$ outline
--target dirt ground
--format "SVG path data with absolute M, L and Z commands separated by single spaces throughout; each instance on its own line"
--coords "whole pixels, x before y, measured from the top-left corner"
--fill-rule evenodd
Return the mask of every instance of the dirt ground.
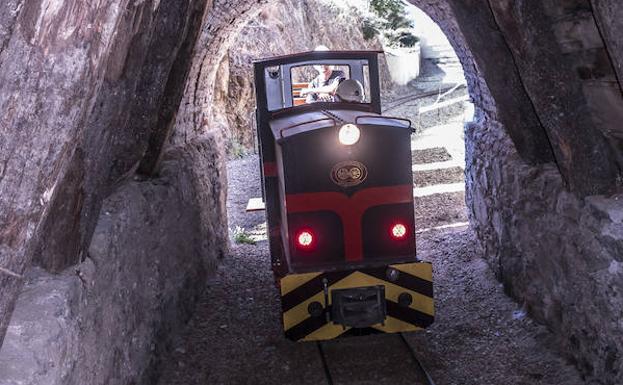
M 464 198 L 462 124 L 466 106 L 462 103 L 435 112 L 433 117 L 416 116 L 414 104 L 425 105 L 436 102 L 433 97 L 393 109 L 392 115 L 413 117 L 421 124 L 413 140 L 417 238 L 417 253 L 419 258 L 433 262 L 436 309 L 435 323 L 425 331 L 408 334 L 407 339 L 438 385 L 577 385 L 584 384 L 575 368 L 568 364 L 550 345 L 550 333 L 525 315 L 520 306 L 509 299 L 476 248 L 472 231 L 468 227 Z M 251 155 L 228 162 L 228 211 L 232 242 L 231 251 L 208 283 L 194 315 L 164 362 L 160 384 L 326 384 L 318 347 L 313 343 L 294 343 L 286 340 L 281 329 L 279 295 L 272 278 L 263 212 L 245 213 L 248 198 L 261 196 L 257 155 Z M 324 344 L 329 366 L 336 384 L 416 384 L 412 361 L 396 335 L 375 335 L 332 341 Z M 430 76 L 401 95 L 426 87 L 437 87 L 434 76 Z M 236 231 L 256 240 L 254 245 L 233 242 Z M 464 89 L 448 97 L 456 98 Z

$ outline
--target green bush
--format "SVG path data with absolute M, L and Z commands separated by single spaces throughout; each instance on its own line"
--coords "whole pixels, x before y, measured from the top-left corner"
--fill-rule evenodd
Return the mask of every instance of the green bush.
M 400 0 L 370 0 L 370 7 L 372 11 L 382 22 L 384 29 L 395 30 L 403 28 L 412 28 L 413 26 L 412 21 L 408 19 L 404 3 Z
M 237 159 L 245 157 L 250 152 L 248 148 L 247 148 L 241 143 L 239 141 L 235 139 L 231 139 L 229 146 L 228 152 L 230 156 L 231 159 Z
M 362 31 L 365 39 L 370 40 L 377 36 L 382 34 L 389 46 L 406 47 L 412 47 L 420 40 L 407 29 L 413 28 L 413 23 L 409 18 L 403 2 L 399 0 L 369 0 L 370 9 L 373 16 L 364 19 L 362 25 Z
M 419 41 L 419 38 L 411 33 L 412 32 L 403 32 L 405 31 L 401 32 L 398 38 L 398 41 L 401 47 L 412 47 L 416 45 Z
M 382 34 L 390 46 L 397 47 L 413 47 L 418 41 L 419 43 L 419 38 L 409 31 L 402 29 L 404 30 L 392 31 L 386 31 Z
M 369 18 L 367 18 L 363 20 L 362 30 L 364 39 L 367 40 L 371 40 L 377 36 L 380 32 L 377 28 L 373 20 Z

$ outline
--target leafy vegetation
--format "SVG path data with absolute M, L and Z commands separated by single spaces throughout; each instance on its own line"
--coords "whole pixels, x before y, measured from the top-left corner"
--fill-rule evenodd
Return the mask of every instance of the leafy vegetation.
M 369 0 L 369 3 L 371 15 L 367 17 L 363 20 L 362 29 L 364 39 L 369 40 L 380 35 L 387 45 L 397 47 L 412 47 L 420 40 L 409 30 L 413 27 L 413 23 L 409 18 L 404 3 L 400 0 Z
M 249 244 L 254 245 L 256 242 L 250 234 L 243 228 L 237 225 L 233 232 L 233 238 L 235 243 L 240 244 Z

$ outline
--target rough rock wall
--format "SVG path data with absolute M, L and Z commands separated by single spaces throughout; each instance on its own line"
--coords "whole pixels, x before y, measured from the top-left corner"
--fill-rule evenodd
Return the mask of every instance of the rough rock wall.
M 541 2 L 538 15 L 534 13 L 534 3 L 524 2 L 449 1 L 445 3 L 413 0 L 437 20 L 448 35 L 463 63 L 477 111 L 477 120 L 466 128 L 466 189 L 470 218 L 485 256 L 512 296 L 525 305 L 532 315 L 555 331 L 561 352 L 567 352 L 586 376 L 605 384 L 623 383 L 623 315 L 621 254 L 623 250 L 623 201 L 620 195 L 581 197 L 598 190 L 600 183 L 617 186 L 616 174 L 622 153 L 618 134 L 623 106 L 618 72 L 623 54 L 616 39 L 623 30 L 615 16 L 623 12 L 623 5 L 609 1 Z M 594 143 L 581 143 L 589 131 Z M 578 169 L 569 171 L 578 161 Z
M 597 24 L 598 32 L 602 37 L 617 75 L 617 80 L 620 85 L 623 81 L 623 42 L 620 38 L 620 32 L 623 27 L 623 9 L 620 5 L 620 2 L 616 0 L 591 0 L 591 5 Z
M 600 380 L 604 384 L 620 384 L 623 380 L 623 216 L 623 196 L 593 196 L 582 200 L 567 191 L 555 166 L 550 164 L 538 167 L 529 166 L 521 160 L 500 126 L 474 123 L 466 129 L 466 140 L 472 145 L 468 151 L 466 188 L 471 223 L 476 230 L 480 244 L 489 263 L 512 296 L 522 303 L 534 318 L 547 325 L 556 334 L 560 350 L 572 358 L 587 377 Z
M 59 271 L 84 259 L 103 198 L 110 194 L 143 157 L 154 126 L 169 125 L 172 117 L 170 105 L 177 107 L 191 60 L 191 52 L 208 2 L 204 0 L 160 1 L 105 0 L 90 2 L 74 0 L 9 0 L 0 7 L 0 175 L 0 266 L 4 269 L 0 276 L 0 343 L 8 323 L 22 280 L 21 276 L 33 259 L 50 271 Z M 206 259 L 217 253 L 215 249 L 206 251 Z M 215 240 L 222 231 L 216 230 Z
M 168 129 L 167 135 L 163 136 L 158 146 L 162 148 L 166 146 L 179 145 L 187 143 L 195 138 L 208 136 L 217 138 L 217 150 L 224 153 L 225 145 L 220 134 L 219 126 L 212 121 L 212 107 L 215 90 L 215 85 L 218 81 L 218 70 L 232 43 L 236 38 L 241 30 L 248 22 L 256 17 L 264 5 L 276 0 L 259 0 L 255 3 L 242 0 L 215 0 L 213 10 L 207 14 L 196 46 L 196 52 L 185 88 L 182 101 L 177 112 L 175 125 Z M 225 173 L 224 168 L 220 172 Z
M 105 200 L 85 261 L 55 276 L 38 268 L 30 271 L 27 283 L 21 295 L 0 353 L 0 384 L 80 385 L 153 383 L 157 370 L 156 357 L 188 318 L 203 287 L 207 266 L 201 246 L 205 237 L 200 213 L 205 209 L 202 196 L 203 184 L 195 173 L 198 164 L 208 167 L 215 161 L 204 150 L 212 144 L 203 142 L 196 150 L 182 150 L 180 158 L 165 159 L 160 178 L 127 182 Z
M 622 143 L 617 137 L 623 132 L 620 122 L 623 117 L 623 90 L 618 82 L 606 45 L 599 32 L 589 0 L 561 1 L 548 1 L 536 4 L 529 1 L 512 2 L 505 0 L 491 3 L 491 10 L 515 61 L 524 86 L 550 140 L 557 165 L 566 184 L 573 191 L 583 196 L 602 193 L 610 193 L 620 186 L 621 164 L 617 163 Z
M 253 60 L 273 56 L 309 51 L 322 44 L 334 50 L 365 49 L 378 50 L 383 48 L 378 41 L 366 41 L 361 31 L 362 18 L 355 8 L 329 0 L 306 1 L 302 0 L 280 0 L 265 6 L 260 13 L 243 28 L 219 66 L 213 103 L 214 121 L 224 125 L 221 129 L 229 146 L 253 147 L 254 112 Z M 381 62 L 383 85 L 386 90 L 392 86 L 386 65 Z
M 618 3 L 594 1 L 595 7 L 587 0 L 578 0 L 571 2 L 552 0 L 536 4 L 526 1 L 448 0 L 442 3 L 429 0 L 410 1 L 425 10 L 442 26 L 463 62 L 468 80 L 476 74 L 481 75 L 498 107 L 494 115 L 488 114 L 502 123 L 523 159 L 531 163 L 541 163 L 554 160 L 567 186 L 580 196 L 602 193 L 610 193 L 621 187 L 621 142 L 619 138 L 621 112 L 623 108 L 622 88 L 616 73 L 620 47 L 606 36 L 616 36 L 617 21 L 600 22 L 596 15 L 607 11 L 616 16 L 622 5 Z M 472 94 L 479 98 L 475 89 Z

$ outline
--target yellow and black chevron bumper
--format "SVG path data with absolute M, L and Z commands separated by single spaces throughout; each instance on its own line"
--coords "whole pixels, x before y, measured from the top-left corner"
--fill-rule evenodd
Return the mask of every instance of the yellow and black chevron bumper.
M 416 262 L 378 267 L 326 272 L 319 272 L 287 275 L 280 280 L 283 323 L 286 336 L 291 340 L 300 341 L 326 340 L 344 336 L 378 332 L 391 333 L 420 330 L 431 324 L 434 320 L 433 286 L 432 279 L 432 265 L 427 262 Z M 331 311 L 333 292 L 348 289 L 365 288 L 381 288 L 378 292 L 384 294 L 383 305 L 383 320 L 364 328 L 345 325 L 334 321 Z

